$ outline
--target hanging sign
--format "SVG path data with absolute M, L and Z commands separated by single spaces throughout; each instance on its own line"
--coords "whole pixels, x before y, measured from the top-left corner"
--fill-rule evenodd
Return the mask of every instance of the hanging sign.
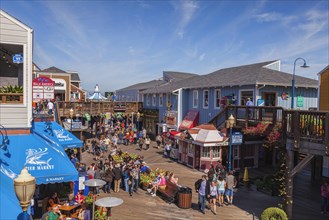
M 243 134 L 239 132 L 235 132 L 232 134 L 232 138 L 231 141 L 232 145 L 241 145 L 243 142 Z
M 22 54 L 15 54 L 13 57 L 13 63 L 17 63 L 18 64 L 23 63 L 23 58 Z
M 281 95 L 282 100 L 288 100 L 289 96 L 289 94 L 285 92 L 282 92 Z
M 300 94 L 298 97 L 297 95 L 297 107 L 303 107 L 303 98 Z
M 33 102 L 38 102 L 43 99 L 50 99 L 48 100 L 54 99 L 54 91 L 55 82 L 49 78 L 47 77 L 37 77 L 39 78 L 35 78 L 32 82 L 32 88 L 33 98 Z

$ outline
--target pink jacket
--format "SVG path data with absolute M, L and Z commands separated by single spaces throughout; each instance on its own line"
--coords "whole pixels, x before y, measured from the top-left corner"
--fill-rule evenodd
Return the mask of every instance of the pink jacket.
M 328 185 L 322 184 L 321 187 L 321 197 L 328 198 L 329 198 L 329 185 L 327 184 Z

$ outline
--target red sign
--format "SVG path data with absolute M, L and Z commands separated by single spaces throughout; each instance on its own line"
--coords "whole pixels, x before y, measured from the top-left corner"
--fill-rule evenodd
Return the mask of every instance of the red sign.
M 54 94 L 55 82 L 51 79 L 47 77 L 37 77 L 39 78 L 35 78 L 32 82 L 33 94 L 33 102 L 38 102 L 43 99 L 50 99 L 48 100 L 54 99 Z

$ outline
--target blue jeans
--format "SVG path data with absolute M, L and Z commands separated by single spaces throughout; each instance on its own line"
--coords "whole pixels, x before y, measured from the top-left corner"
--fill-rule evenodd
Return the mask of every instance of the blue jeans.
M 321 197 L 321 211 L 323 212 L 327 211 L 325 212 L 329 212 L 329 198 L 327 198 Z
M 124 185 L 126 193 L 127 192 L 129 192 L 129 188 L 128 183 L 129 178 L 125 178 L 124 181 Z
M 133 181 L 132 186 L 133 184 L 133 190 L 136 191 L 137 191 L 139 183 L 139 180 L 137 179 L 133 179 L 132 183 Z
M 199 193 L 198 197 L 200 206 L 200 210 L 203 211 L 205 210 L 206 202 L 206 196 L 204 195 L 200 195 Z
M 106 183 L 103 188 L 103 190 L 106 194 L 106 192 L 110 192 L 111 188 L 111 182 L 106 182 Z

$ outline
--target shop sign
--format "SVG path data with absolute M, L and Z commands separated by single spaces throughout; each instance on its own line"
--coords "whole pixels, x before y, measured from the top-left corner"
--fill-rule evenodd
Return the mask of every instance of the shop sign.
M 301 96 L 297 96 L 297 107 L 303 107 L 303 97 Z
M 53 80 L 47 77 L 38 77 L 32 81 L 32 92 L 33 102 L 38 102 L 43 99 L 50 99 L 48 100 L 54 99 L 55 83 Z
M 243 134 L 239 132 L 235 132 L 232 134 L 232 138 L 231 141 L 232 145 L 241 145 L 243 142 Z
M 39 148 L 37 149 L 27 149 L 26 152 L 26 160 L 25 165 L 27 170 L 52 170 L 54 169 L 54 165 L 51 164 L 52 156 L 51 158 L 48 154 L 48 148 L 43 148 L 45 149 Z
M 22 54 L 15 54 L 13 57 L 13 63 L 14 63 L 18 64 L 23 63 L 23 58 Z
M 177 112 L 171 111 L 167 111 L 166 124 L 174 126 L 176 125 Z

